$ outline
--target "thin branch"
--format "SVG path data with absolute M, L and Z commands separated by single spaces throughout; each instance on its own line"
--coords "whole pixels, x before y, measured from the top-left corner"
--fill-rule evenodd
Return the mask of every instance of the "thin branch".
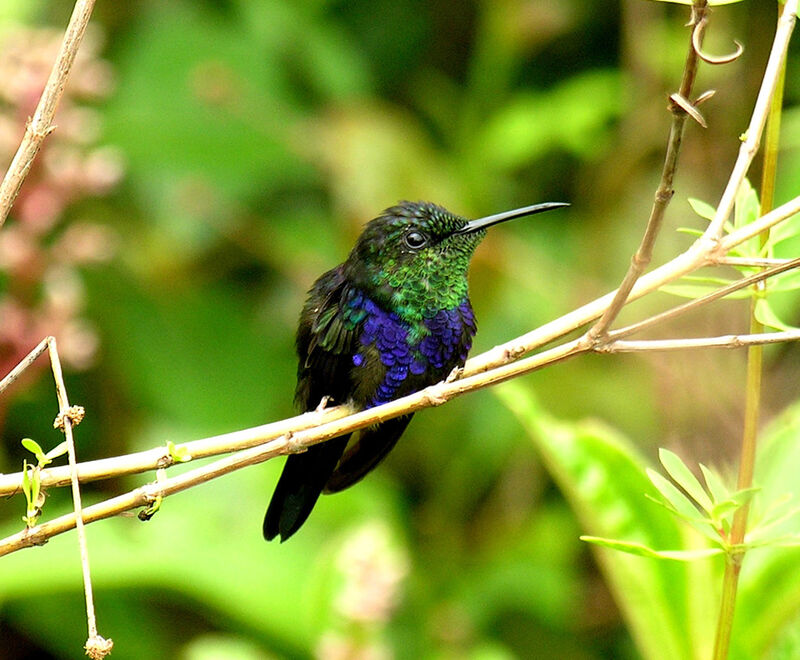
M 653 340 L 618 340 L 602 346 L 595 350 L 606 353 L 657 351 L 669 351 L 702 348 L 723 348 L 734 349 L 751 346 L 781 343 L 800 340 L 800 330 L 765 333 L 759 333 L 739 335 L 738 334 L 703 338 L 688 338 Z
M 707 0 L 697 0 L 692 9 L 692 22 L 694 26 L 690 40 L 679 90 L 669 107 L 672 117 L 667 148 L 660 181 L 654 199 L 647 225 L 639 246 L 632 258 L 629 268 L 612 300 L 596 324 L 589 331 L 587 339 L 591 342 L 604 335 L 625 304 L 635 284 L 650 263 L 656 240 L 662 226 L 666 209 L 674 194 L 673 183 L 687 117 L 692 114 L 689 109 L 693 105 L 687 101 L 691 96 L 697 72 L 699 47 L 698 41 L 702 40 L 702 31 L 698 28 L 707 22 Z
M 781 222 L 800 213 L 800 196 L 797 196 L 754 221 L 723 237 L 719 242 L 714 262 L 738 245 L 757 236 L 766 230 L 770 229 Z
M 790 262 L 794 260 L 779 258 L 766 258 L 744 257 L 730 257 L 726 256 L 715 260 L 715 264 L 720 265 L 728 265 L 736 267 L 748 267 L 767 268 L 771 266 L 782 265 Z
M 125 494 L 85 508 L 81 519 L 86 524 L 117 515 L 125 511 L 148 505 L 158 497 L 165 497 L 242 468 L 260 463 L 280 455 L 305 451 L 311 446 L 352 431 L 427 407 L 440 405 L 461 394 L 504 381 L 586 350 L 575 346 L 560 347 L 497 369 L 460 380 L 445 381 L 409 396 L 302 431 L 286 434 L 258 446 L 243 450 L 205 466 L 191 470 L 172 478 L 148 484 Z M 28 547 L 45 543 L 51 537 L 73 529 L 76 524 L 76 514 L 70 513 L 15 534 L 0 540 L 0 556 Z
M 157 497 L 172 494 L 244 466 L 258 463 L 281 454 L 304 451 L 312 445 L 357 429 L 430 406 L 439 405 L 460 394 L 498 383 L 586 352 L 605 349 L 609 342 L 590 345 L 582 337 L 523 359 L 516 359 L 522 354 L 541 347 L 599 317 L 613 300 L 615 292 L 611 292 L 529 333 L 469 360 L 457 379 L 452 379 L 382 406 L 352 414 L 344 407 L 310 413 L 264 426 L 184 444 L 194 458 L 204 452 L 234 451 L 236 442 L 247 443 L 248 448 L 208 465 L 136 490 L 85 509 L 83 519 L 87 523 L 150 503 Z M 800 210 L 800 196 L 768 214 L 750 226 L 736 231 L 721 240 L 708 231 L 682 254 L 638 279 L 631 290 L 628 301 L 638 298 L 703 266 L 711 265 L 725 257 L 725 252 L 763 230 L 789 217 Z M 175 461 L 166 450 L 159 448 L 147 452 L 78 466 L 78 478 L 122 473 L 116 470 L 137 466 L 137 470 L 167 467 Z M 44 542 L 51 536 L 72 528 L 77 520 L 72 513 L 0 541 L 0 555 L 23 547 Z M 14 482 L 15 475 L 7 475 L 1 482 L 13 492 L 20 487 L 21 477 Z M 42 471 L 43 483 L 56 484 L 54 477 L 61 468 Z M 785 47 L 791 32 L 784 29 L 781 33 L 785 42 L 777 39 L 773 49 Z M 784 15 L 796 14 L 797 0 L 789 0 Z M 767 341 L 778 341 L 779 333 L 773 333 Z M 786 334 L 779 342 L 797 338 Z M 755 340 L 739 338 L 742 345 Z
M 0 381 L 0 395 L 8 387 L 41 355 L 48 349 L 49 342 L 49 338 L 45 338 L 24 358 L 19 362 L 15 368 Z
M 205 458 L 261 445 L 285 434 L 306 430 L 336 420 L 346 420 L 351 412 L 345 405 L 318 411 L 311 412 L 269 424 L 188 442 L 180 446 L 194 459 Z M 81 483 L 150 471 L 172 465 L 174 460 L 165 446 L 127 455 L 86 462 L 78 465 L 78 476 Z M 740 280 L 709 294 L 635 324 L 609 333 L 608 340 L 616 340 L 718 299 L 735 291 L 798 266 L 798 258 Z M 688 252 L 641 278 L 633 294 L 634 299 L 690 272 L 700 265 L 711 262 L 711 256 L 691 256 Z M 503 346 L 513 345 L 517 342 L 531 345 L 529 338 L 538 336 L 536 348 L 569 331 L 576 317 L 591 314 L 592 309 L 602 310 L 603 303 L 612 297 L 608 294 Z M 502 352 L 501 346 L 469 359 L 461 374 L 463 384 L 466 376 L 473 376 L 506 365 L 526 350 Z M 555 349 L 534 355 L 529 362 L 522 362 L 524 370 L 534 370 L 589 350 L 573 340 Z M 42 487 L 59 487 L 70 483 L 70 474 L 68 465 L 41 469 Z M 9 496 L 21 491 L 22 477 L 20 473 L 0 475 L 0 496 Z M 800 196 L 754 223 L 767 219 L 771 226 L 791 216 L 795 205 L 800 206 Z M 46 342 L 41 342 L 0 384 L 0 392 L 18 376 L 23 367 L 46 349 Z M 750 237 L 741 230 L 724 239 L 732 247 Z M 410 399 L 430 397 L 433 401 L 442 395 L 433 387 L 413 395 Z M 493 364 L 489 370 L 480 368 L 487 363 Z
M 261 445 L 280 436 L 320 426 L 331 421 L 345 418 L 354 411 L 343 405 L 316 412 L 311 412 L 276 422 L 184 443 L 179 447 L 192 459 L 206 458 Z M 146 472 L 171 466 L 176 462 L 165 445 L 160 447 L 116 457 L 84 462 L 78 465 L 78 476 L 81 483 Z M 42 468 L 40 474 L 42 487 L 61 487 L 70 483 L 69 466 Z M 21 473 L 0 475 L 0 497 L 9 496 L 21 491 Z
M 758 149 L 774 92 L 779 80 L 782 64 L 785 58 L 796 19 L 798 0 L 786 0 L 783 12 L 778 24 L 764 75 L 751 118 L 742 143 L 731 175 L 716 210 L 716 212 L 705 233 L 706 237 L 719 241 L 723 234 L 724 224 L 731 214 L 737 192 L 747 173 Z
M 607 334 L 607 338 L 609 342 L 618 340 L 674 318 L 687 312 L 708 304 L 738 291 L 787 271 L 800 267 L 800 257 L 790 260 L 781 260 L 781 263 L 770 268 L 740 279 L 707 294 L 655 315 L 647 319 L 613 331 Z
M 76 528 L 78 539 L 84 587 L 87 617 L 88 637 L 85 647 L 87 652 L 91 651 L 92 657 L 103 657 L 112 651 L 113 642 L 98 635 L 94 603 L 87 543 L 82 513 L 82 504 L 77 469 L 77 461 L 72 428 L 80 422 L 83 416 L 83 409 L 77 406 L 70 406 L 66 390 L 55 337 L 48 337 L 45 341 L 47 342 L 59 408 L 59 413 L 53 426 L 63 429 L 67 446 Z
M 21 187 L 44 140 L 55 128 L 52 122 L 92 12 L 95 0 L 77 0 L 59 52 L 43 92 L 33 116 L 28 122 L 24 136 L 0 186 L 0 228 L 2 227 L 16 199 Z
M 507 380 L 590 350 L 582 346 L 576 340 L 564 345 L 524 359 L 500 369 L 475 375 L 467 379 L 441 383 L 404 398 L 296 433 L 288 433 L 258 446 L 242 450 L 232 455 L 174 477 L 150 483 L 129 492 L 83 509 L 83 523 L 89 523 L 117 515 L 125 511 L 149 505 L 159 497 L 164 498 L 242 468 L 257 464 L 284 454 L 302 452 L 314 445 L 354 430 L 432 405 L 440 405 L 458 395 Z M 673 350 L 704 347 L 738 348 L 758 343 L 763 344 L 800 340 L 800 331 L 680 340 L 618 341 L 592 350 L 609 353 L 651 350 Z M 75 528 L 77 519 L 73 512 L 0 540 L 0 556 L 28 547 L 45 543 L 51 537 Z
M 311 412 L 269 424 L 183 443 L 180 447 L 192 459 L 206 458 L 258 446 L 288 433 L 295 433 L 336 420 L 344 419 L 353 412 L 345 406 L 339 406 L 319 411 Z M 165 445 L 144 451 L 116 457 L 84 462 L 78 465 L 78 477 L 81 483 L 146 472 L 170 466 L 175 462 Z M 613 342 L 698 308 L 758 282 L 800 266 L 800 258 L 796 258 L 741 279 L 704 296 L 690 301 L 644 320 L 609 333 L 607 337 L 609 342 Z M 42 487 L 59 487 L 68 484 L 70 480 L 69 465 L 41 469 L 40 480 Z M 534 368 L 540 368 L 578 353 L 580 348 L 577 341 L 565 344 L 552 353 L 539 353 Z M 21 491 L 22 476 L 20 472 L 0 476 L 0 497 L 10 496 Z M 42 342 L 31 354 L 43 352 L 46 342 Z

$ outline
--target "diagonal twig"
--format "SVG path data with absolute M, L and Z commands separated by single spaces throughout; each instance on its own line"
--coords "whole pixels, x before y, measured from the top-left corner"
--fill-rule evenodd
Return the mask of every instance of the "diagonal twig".
M 699 56 L 699 43 L 702 39 L 702 31 L 697 29 L 707 21 L 707 0 L 697 0 L 692 9 L 692 31 L 679 90 L 671 99 L 670 108 L 672 116 L 666 154 L 659 185 L 656 191 L 653 203 L 644 234 L 637 250 L 633 256 L 628 270 L 613 298 L 598 321 L 587 333 L 587 342 L 592 343 L 605 334 L 627 301 L 635 284 L 650 263 L 655 243 L 663 222 L 666 209 L 674 194 L 673 183 L 687 117 L 692 116 L 703 125 L 705 123 L 689 102 L 697 73 Z
M 90 18 L 96 0 L 77 0 L 59 52 L 43 92 L 33 116 L 29 119 L 24 136 L 0 186 L 0 228 L 2 227 L 16 199 L 22 185 L 45 139 L 56 127 L 52 123 L 69 75 Z

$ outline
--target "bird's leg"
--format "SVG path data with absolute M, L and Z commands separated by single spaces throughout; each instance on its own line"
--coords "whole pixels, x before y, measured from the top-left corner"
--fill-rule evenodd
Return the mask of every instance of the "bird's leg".
M 463 367 L 455 367 L 447 376 L 444 382 L 449 383 L 459 379 L 463 372 Z

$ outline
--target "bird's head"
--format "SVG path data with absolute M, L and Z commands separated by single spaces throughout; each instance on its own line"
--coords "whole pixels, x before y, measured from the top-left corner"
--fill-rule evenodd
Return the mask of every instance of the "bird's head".
M 471 221 L 430 202 L 404 202 L 386 210 L 366 225 L 345 265 L 346 273 L 351 281 L 389 309 L 406 318 L 420 318 L 434 314 L 441 309 L 450 309 L 460 304 L 467 295 L 467 272 L 471 256 L 491 225 L 515 218 L 530 215 L 567 205 L 562 203 L 546 203 L 514 210 Z

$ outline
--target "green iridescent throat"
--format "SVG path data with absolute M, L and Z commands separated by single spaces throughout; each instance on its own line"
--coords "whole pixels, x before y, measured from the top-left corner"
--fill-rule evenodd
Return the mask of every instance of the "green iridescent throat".
M 387 211 L 368 224 L 348 260 L 347 269 L 349 278 L 378 304 L 388 311 L 395 313 L 413 328 L 420 326 L 420 333 L 425 334 L 423 319 L 434 317 L 439 311 L 455 309 L 466 300 L 468 291 L 467 272 L 473 252 L 485 235 L 485 230 L 466 234 L 455 234 L 468 221 L 432 204 L 402 204 Z M 415 234 L 416 242 L 408 240 L 410 234 Z M 425 239 L 420 245 L 420 237 Z

